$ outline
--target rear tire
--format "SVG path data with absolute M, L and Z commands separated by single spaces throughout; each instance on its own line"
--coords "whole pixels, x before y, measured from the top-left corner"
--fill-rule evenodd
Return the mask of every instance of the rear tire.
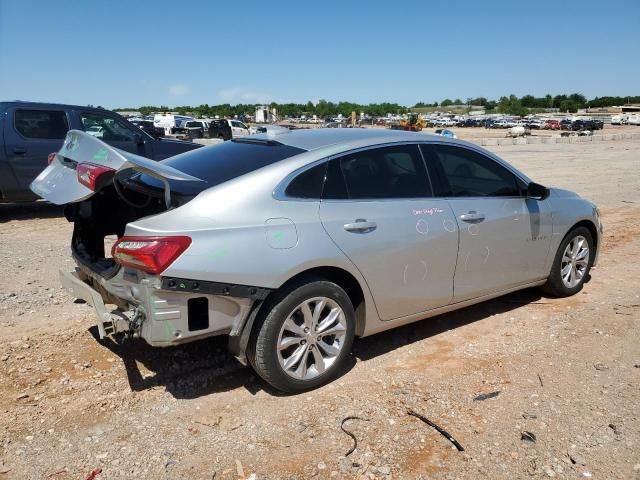
M 546 284 L 541 288 L 548 294 L 558 297 L 565 297 L 573 295 L 579 292 L 588 278 L 595 254 L 594 243 L 591 232 L 585 227 L 579 227 L 572 230 L 565 236 L 558 249 Z
M 261 311 L 258 324 L 253 333 L 248 358 L 258 375 L 275 388 L 288 393 L 296 393 L 314 389 L 331 381 L 339 374 L 351 349 L 355 328 L 355 314 L 350 298 L 339 285 L 318 277 L 307 277 L 275 293 L 274 297 L 267 300 Z

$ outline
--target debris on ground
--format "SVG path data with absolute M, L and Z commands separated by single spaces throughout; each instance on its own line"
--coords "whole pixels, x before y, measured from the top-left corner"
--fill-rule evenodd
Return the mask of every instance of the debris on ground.
M 93 480 L 99 475 L 102 473 L 102 468 L 96 468 L 90 472 L 86 478 L 86 480 Z
M 473 401 L 482 401 L 493 398 L 497 397 L 501 392 L 499 391 L 495 391 L 484 394 L 480 394 L 475 397 L 474 397 Z
M 523 431 L 522 433 L 521 431 L 521 440 L 526 442 L 535 443 L 537 440 L 535 434 L 531 432 L 527 431 Z
M 426 417 L 412 410 L 408 410 L 407 413 L 412 416 L 416 417 L 436 430 L 454 445 L 458 451 L 464 451 L 463 446 L 451 435 L 447 431 L 443 429 L 433 422 Z
M 357 439 L 353 433 L 345 429 L 344 426 L 345 422 L 350 420 L 354 420 L 369 421 L 369 419 L 364 418 L 356 416 L 348 416 L 343 419 L 340 427 L 344 433 L 351 437 L 353 441 L 353 446 L 349 449 L 345 455 L 346 458 L 353 453 L 357 447 L 358 443 Z

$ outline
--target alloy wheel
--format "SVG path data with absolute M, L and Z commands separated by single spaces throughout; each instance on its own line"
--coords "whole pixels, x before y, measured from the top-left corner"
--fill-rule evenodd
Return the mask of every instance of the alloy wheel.
M 321 375 L 334 364 L 341 352 L 345 342 L 347 329 L 347 322 L 344 312 L 337 302 L 327 297 L 315 297 L 306 300 L 293 309 L 284 322 L 280 331 L 277 344 L 277 354 L 280 365 L 287 375 L 298 380 L 310 380 Z
M 589 262 L 589 245 L 585 237 L 581 236 L 576 236 L 568 243 L 564 251 L 561 262 L 561 276 L 563 283 L 566 287 L 571 289 L 577 286 L 582 280 L 587 270 Z

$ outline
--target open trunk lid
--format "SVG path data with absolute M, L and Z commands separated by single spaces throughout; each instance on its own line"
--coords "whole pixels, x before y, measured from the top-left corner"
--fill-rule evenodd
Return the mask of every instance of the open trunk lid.
M 128 169 L 133 169 L 151 176 L 160 180 L 165 184 L 165 199 L 169 198 L 169 187 L 168 180 L 187 181 L 203 181 L 198 178 L 194 177 L 168 165 L 118 149 L 85 132 L 71 129 L 67 134 L 63 145 L 51 163 L 30 185 L 31 190 L 44 199 L 59 205 L 83 201 L 97 193 L 78 181 L 77 168 L 78 164 L 87 163 L 109 168 L 116 172 Z

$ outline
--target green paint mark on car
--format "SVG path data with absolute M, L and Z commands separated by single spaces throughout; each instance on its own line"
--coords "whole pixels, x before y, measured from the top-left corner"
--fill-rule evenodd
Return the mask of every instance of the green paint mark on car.
M 229 254 L 229 249 L 227 245 L 224 245 L 209 254 L 210 259 L 213 260 L 225 257 Z
M 108 152 L 107 150 L 102 148 L 103 149 L 100 149 L 94 154 L 93 159 L 97 161 L 106 161 L 108 158 Z

